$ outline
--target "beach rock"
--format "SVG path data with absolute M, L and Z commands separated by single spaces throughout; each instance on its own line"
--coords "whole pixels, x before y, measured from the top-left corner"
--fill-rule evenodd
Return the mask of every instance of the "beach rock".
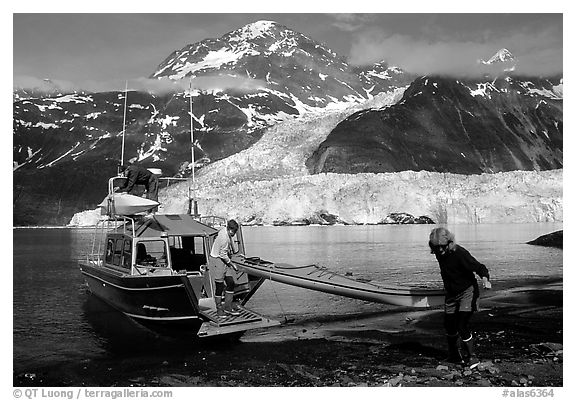
M 487 362 L 480 362 L 477 366 L 478 371 L 483 371 L 492 367 L 493 365 L 494 364 L 490 361 L 485 361 Z
M 549 234 L 543 235 L 531 241 L 527 242 L 527 244 L 543 246 L 550 247 L 563 248 L 563 231 L 561 230 Z
M 499 369 L 495 367 L 490 367 L 488 368 L 488 372 L 489 372 L 494 375 L 500 373 L 500 369 Z
M 182 387 L 183 386 L 188 386 L 188 377 L 183 375 L 177 374 L 172 374 L 170 375 L 164 376 L 159 379 L 159 380 L 162 385 L 174 387 L 178 386 Z
M 398 386 L 402 380 L 402 377 L 397 377 L 393 378 L 388 381 L 388 385 L 391 386 Z
M 558 343 L 544 342 L 545 343 L 533 344 L 528 347 L 533 351 L 540 354 L 545 355 L 557 355 L 563 353 L 563 345 Z
M 398 213 L 391 213 L 386 216 L 382 221 L 383 224 L 432 224 L 436 223 L 430 218 L 425 216 L 414 217 L 413 215 L 403 212 Z

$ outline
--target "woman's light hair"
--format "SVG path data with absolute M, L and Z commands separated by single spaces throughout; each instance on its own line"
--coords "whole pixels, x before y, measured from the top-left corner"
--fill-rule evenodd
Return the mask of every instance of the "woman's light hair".
M 429 245 L 432 250 L 434 246 L 444 246 L 448 245 L 448 248 L 450 251 L 454 249 L 455 245 L 455 235 L 445 228 L 441 227 L 432 230 L 430 234 L 429 241 Z

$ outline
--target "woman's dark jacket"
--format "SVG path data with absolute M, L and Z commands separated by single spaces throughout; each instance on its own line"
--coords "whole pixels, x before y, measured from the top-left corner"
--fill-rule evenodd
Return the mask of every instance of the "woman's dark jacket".
M 440 268 L 445 290 L 448 296 L 457 295 L 472 285 L 477 291 L 478 285 L 474 273 L 478 274 L 481 277 L 487 277 L 489 280 L 489 272 L 486 266 L 478 261 L 464 248 L 456 244 L 454 249 L 448 252 L 444 255 L 436 255 Z

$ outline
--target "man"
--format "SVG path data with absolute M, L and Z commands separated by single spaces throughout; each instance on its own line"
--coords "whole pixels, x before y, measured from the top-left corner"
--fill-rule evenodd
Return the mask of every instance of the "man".
M 456 244 L 454 234 L 442 227 L 432 230 L 429 239 L 429 246 L 438 261 L 443 282 L 446 293 L 445 302 L 444 324 L 447 338 L 449 355 L 447 361 L 457 363 L 464 363 L 473 368 L 479 363 L 474 353 L 473 337 L 468 325 L 473 312 L 477 311 L 479 292 L 478 284 L 474 274 L 479 275 L 482 279 L 484 288 L 491 289 L 489 272 L 486 266 L 477 261 L 465 248 Z M 458 338 L 462 340 L 462 356 L 458 350 Z
M 215 283 L 215 301 L 217 309 L 217 314 L 221 316 L 227 314 L 236 316 L 241 313 L 234 309 L 232 305 L 234 295 L 235 283 L 234 277 L 238 269 L 230 260 L 230 256 L 233 252 L 231 238 L 237 233 L 239 226 L 235 220 L 229 220 L 226 227 L 220 230 L 212 246 L 210 254 L 212 260 L 213 270 L 212 270 Z M 222 294 L 226 286 L 224 302 L 224 308 L 222 308 Z
M 147 192 L 147 198 L 151 200 L 158 201 L 158 177 L 145 168 L 134 165 L 126 166 L 121 164 L 120 171 L 123 172 L 126 179 L 124 186 L 120 187 L 116 192 L 124 192 L 131 193 L 133 190 L 135 185 L 144 185 Z

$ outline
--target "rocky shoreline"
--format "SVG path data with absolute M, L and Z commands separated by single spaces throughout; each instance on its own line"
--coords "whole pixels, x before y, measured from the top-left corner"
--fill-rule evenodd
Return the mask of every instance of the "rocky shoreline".
M 101 386 L 124 387 L 160 386 L 215 387 L 243 386 L 312 387 L 397 386 L 428 387 L 432 386 L 479 387 L 563 387 L 563 297 L 562 280 L 546 282 L 494 282 L 494 290 L 482 293 L 482 310 L 475 314 L 472 325 L 476 338 L 478 354 L 482 362 L 474 370 L 443 362 L 445 351 L 441 309 L 428 310 L 396 309 L 388 312 L 323 321 L 294 321 L 266 331 L 248 333 L 238 341 L 208 343 L 195 347 L 181 343 L 146 357 L 134 353 L 120 354 L 114 359 L 88 360 L 80 365 L 64 365 L 44 371 L 14 374 L 14 386 Z M 376 320 L 381 327 L 384 318 L 386 329 L 374 329 Z

